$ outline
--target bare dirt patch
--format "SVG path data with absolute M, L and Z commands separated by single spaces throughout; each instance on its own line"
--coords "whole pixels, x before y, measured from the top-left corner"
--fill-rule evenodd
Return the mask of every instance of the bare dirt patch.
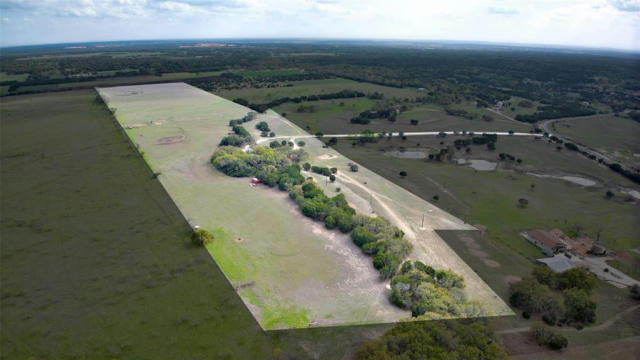
M 489 266 L 490 267 L 495 268 L 500 267 L 500 264 L 496 261 L 488 259 L 484 259 L 483 261 L 485 265 Z
M 186 136 L 182 135 L 178 135 L 174 136 L 170 136 L 161 138 L 157 140 L 157 144 L 162 145 L 168 145 L 176 143 L 184 142 L 186 140 Z
M 471 254 L 477 257 L 484 258 L 488 257 L 488 254 L 481 250 L 473 249 L 469 251 Z
M 337 155 L 333 154 L 325 154 L 317 157 L 317 159 L 322 160 L 328 160 L 333 159 L 338 157 Z
M 522 280 L 521 277 L 512 275 L 506 275 L 508 276 L 504 276 L 504 281 L 508 284 L 510 284 Z

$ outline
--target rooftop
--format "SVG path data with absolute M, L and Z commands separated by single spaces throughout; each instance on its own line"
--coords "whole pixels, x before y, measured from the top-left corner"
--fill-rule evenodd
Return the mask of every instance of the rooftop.
M 570 269 L 575 267 L 571 261 L 567 257 L 563 255 L 557 255 L 553 257 L 537 259 L 537 262 L 547 265 L 553 272 L 559 273 Z

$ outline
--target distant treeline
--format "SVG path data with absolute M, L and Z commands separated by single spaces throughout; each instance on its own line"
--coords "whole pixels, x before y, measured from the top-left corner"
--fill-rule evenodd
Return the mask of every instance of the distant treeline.
M 245 99 L 241 98 L 232 99 L 233 101 L 239 104 L 250 108 L 258 112 L 262 113 L 271 108 L 290 102 L 297 103 L 308 101 L 314 101 L 336 99 L 364 97 L 366 94 L 362 92 L 353 90 L 343 90 L 339 92 L 323 94 L 294 97 L 285 97 L 274 100 L 268 103 L 260 104 L 254 104 Z
M 579 103 L 572 102 L 564 103 L 557 103 L 547 105 L 543 105 L 538 108 L 538 111 L 533 114 L 522 114 L 516 115 L 515 119 L 523 122 L 534 123 L 540 120 L 584 116 L 596 114 L 596 111 L 588 105 L 583 105 Z
M 606 104 L 616 112 L 640 109 L 640 101 L 634 91 L 640 88 L 640 61 L 636 55 L 620 53 L 588 51 L 577 53 L 544 49 L 480 46 L 473 47 L 443 46 L 436 48 L 369 43 L 311 42 L 303 44 L 288 43 L 232 41 L 218 47 L 182 47 L 175 43 L 131 44 L 117 48 L 64 49 L 60 47 L 32 48 L 5 48 L 0 56 L 0 71 L 9 74 L 29 74 L 28 81 L 22 85 L 81 81 L 84 76 L 108 71 L 158 75 L 167 73 L 221 71 L 234 72 L 250 70 L 255 73 L 236 80 L 232 86 L 252 85 L 270 87 L 277 82 L 339 77 L 387 86 L 422 88 L 424 92 L 422 99 L 444 105 L 453 104 L 467 100 L 475 100 L 486 106 L 516 96 L 550 105 L 549 109 L 540 110 L 540 114 L 523 117 L 521 121 L 534 122 L 542 118 L 587 114 L 591 111 L 574 104 Z M 206 81 L 196 81 L 196 85 L 209 90 L 221 85 L 217 81 L 225 78 L 212 78 Z M 301 74 L 286 74 L 268 71 L 279 69 L 297 69 Z M 306 56 L 293 56 L 302 52 Z

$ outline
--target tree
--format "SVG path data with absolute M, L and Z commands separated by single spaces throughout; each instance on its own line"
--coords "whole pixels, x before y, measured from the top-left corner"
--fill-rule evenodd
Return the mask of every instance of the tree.
M 595 322 L 596 316 L 595 311 L 598 305 L 590 299 L 587 291 L 576 288 L 572 288 L 564 291 L 563 294 L 565 297 L 566 315 L 567 321 L 580 324 L 587 324 Z
M 524 208 L 528 206 L 529 202 L 528 200 L 524 198 L 520 198 L 518 201 L 518 203 L 519 207 Z
M 199 228 L 199 229 L 194 230 L 191 235 L 191 240 L 193 244 L 199 246 L 203 246 L 210 243 L 214 241 L 215 238 L 214 235 L 207 231 L 203 229 Z
M 306 171 L 309 171 L 311 168 L 311 164 L 307 162 L 306 161 L 303 165 L 303 169 Z
M 255 128 L 261 131 L 265 132 L 269 132 L 270 130 L 269 126 L 268 126 L 267 122 L 263 121 L 262 121 L 257 124 L 256 124 Z
M 407 322 L 399 323 L 380 338 L 366 343 L 356 353 L 356 360 L 414 359 L 446 360 L 450 359 L 465 360 L 477 359 L 490 360 L 498 360 L 507 359 L 505 352 L 494 339 L 492 331 L 486 324 L 479 320 L 452 320 L 436 322 Z
M 583 290 L 588 294 L 595 288 L 596 284 L 596 280 L 595 276 L 589 273 L 582 268 L 575 268 L 564 271 L 557 276 L 557 288 L 561 290 L 575 288 Z
M 613 197 L 614 197 L 615 194 L 612 191 L 608 190 L 607 190 L 605 194 L 606 198 L 609 199 Z
M 297 142 L 297 145 L 300 147 L 304 147 L 306 143 L 303 141 L 301 140 Z
M 404 178 L 405 177 L 407 176 L 407 172 L 405 171 L 401 171 L 400 170 L 399 175 Z
M 350 164 L 350 171 L 353 172 L 358 172 L 358 165 L 354 164 Z
M 329 179 L 331 182 L 335 182 L 336 178 L 335 175 L 331 174 L 329 177 Z

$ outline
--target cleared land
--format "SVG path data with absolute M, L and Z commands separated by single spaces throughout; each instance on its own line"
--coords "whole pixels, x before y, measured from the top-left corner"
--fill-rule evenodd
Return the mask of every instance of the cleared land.
M 252 312 L 265 329 L 308 327 L 311 322 L 320 325 L 395 321 L 409 315 L 388 303 L 385 285 L 377 280 L 377 274 L 366 257 L 346 237 L 324 230 L 323 226 L 303 217 L 284 193 L 250 186 L 248 179 L 230 178 L 212 168 L 209 159 L 220 140 L 229 130 L 227 121 L 245 116 L 249 109 L 184 84 L 161 85 L 112 88 L 100 90 L 110 107 L 116 108 L 116 115 L 126 129 L 130 124 L 150 124 L 127 129 L 127 133 L 145 154 L 145 158 L 156 172 L 161 173 L 160 180 L 190 223 L 199 225 L 214 232 L 217 239 L 208 249 Z M 164 145 L 157 141 L 172 136 L 184 136 L 184 141 Z M 161 121 L 163 125 L 153 125 L 153 121 Z
M 228 121 L 245 115 L 249 109 L 183 84 L 156 85 L 99 89 L 125 129 L 132 124 L 150 124 L 128 128 L 127 133 L 143 152 L 154 171 L 161 173 L 160 180 L 190 222 L 214 231 L 219 239 L 208 248 L 251 311 L 265 329 L 306 327 L 311 323 L 320 325 L 394 321 L 409 315 L 388 303 L 386 285 L 378 280 L 369 258 L 361 254 L 348 238 L 325 230 L 322 226 L 302 217 L 284 194 L 271 190 L 250 187 L 246 179 L 233 179 L 213 170 L 207 161 L 220 139 L 228 132 Z M 333 186 L 341 186 L 348 200 L 362 213 L 371 213 L 372 208 L 399 226 L 417 246 L 412 257 L 441 268 L 451 268 L 466 278 L 469 298 L 481 300 L 491 315 L 510 314 L 510 310 L 495 295 L 434 232 L 434 228 L 473 229 L 457 219 L 363 168 L 358 174 L 346 174 L 348 160 L 336 152 L 323 148 L 320 140 L 308 139 L 307 149 L 315 164 L 339 167 L 338 182 Z M 265 120 L 278 135 L 302 135 L 306 133 L 271 111 L 255 121 Z M 170 136 L 184 136 L 185 140 L 168 146 L 158 144 L 158 140 Z M 422 212 L 426 212 L 425 229 L 419 229 Z

